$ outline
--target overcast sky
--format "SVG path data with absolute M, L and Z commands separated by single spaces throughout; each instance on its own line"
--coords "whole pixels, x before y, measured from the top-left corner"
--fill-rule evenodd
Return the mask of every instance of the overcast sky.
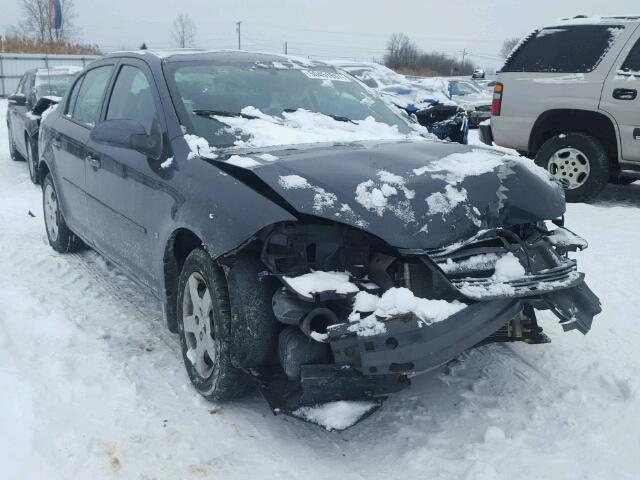
M 499 66 L 498 53 L 503 40 L 508 37 L 521 36 L 536 27 L 561 17 L 579 14 L 640 14 L 638 0 L 486 0 L 245 0 L 75 0 L 78 26 L 82 28 L 81 41 L 97 44 L 105 50 L 137 48 L 144 40 L 151 48 L 167 48 L 173 46 L 170 34 L 171 23 L 178 13 L 188 13 L 197 25 L 196 41 L 200 48 L 238 48 L 235 22 L 242 21 L 242 47 L 253 50 L 282 51 L 284 42 L 288 41 L 289 53 L 316 56 L 322 58 L 355 58 L 362 60 L 382 57 L 387 39 L 392 32 L 406 32 L 423 50 L 444 52 L 460 57 L 462 49 L 469 51 L 472 60 L 483 66 Z M 19 0 L 3 0 L 1 22 L 6 26 L 19 20 Z

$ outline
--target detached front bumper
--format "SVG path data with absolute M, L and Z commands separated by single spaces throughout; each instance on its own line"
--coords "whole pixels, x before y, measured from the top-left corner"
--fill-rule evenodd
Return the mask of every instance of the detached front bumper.
M 559 319 L 565 330 L 576 328 L 585 334 L 589 330 L 593 317 L 601 311 L 599 300 L 581 279 L 577 284 L 569 288 L 530 298 L 511 298 L 486 301 L 472 304 L 445 320 L 427 325 L 413 314 L 400 315 L 384 321 L 387 330 L 384 334 L 369 336 L 359 336 L 348 329 L 353 324 L 346 323 L 333 326 L 329 329 L 329 342 L 337 364 L 351 367 L 368 376 L 410 374 L 432 369 L 454 358 L 464 351 L 480 344 L 527 310 L 527 305 L 550 309 Z M 539 331 L 530 331 L 529 337 L 521 332 L 512 338 L 526 341 L 538 335 Z

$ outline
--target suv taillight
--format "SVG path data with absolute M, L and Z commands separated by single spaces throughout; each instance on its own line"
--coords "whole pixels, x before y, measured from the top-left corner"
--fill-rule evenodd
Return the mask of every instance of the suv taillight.
M 494 87 L 494 91 L 492 103 L 492 116 L 500 116 L 503 92 L 503 84 L 497 82 Z

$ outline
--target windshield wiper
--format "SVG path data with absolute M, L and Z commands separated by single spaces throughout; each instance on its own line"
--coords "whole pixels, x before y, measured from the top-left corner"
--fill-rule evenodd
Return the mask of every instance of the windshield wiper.
M 247 119 L 257 119 L 258 117 L 246 114 L 239 112 L 232 112 L 219 110 L 201 109 L 194 109 L 193 112 L 196 115 L 206 117 L 218 116 L 229 117 L 241 117 Z
M 344 122 L 352 123 L 356 123 L 355 121 L 345 116 L 336 115 L 332 114 L 328 114 L 319 112 L 317 112 L 330 117 L 337 121 Z M 284 109 L 283 112 L 288 113 L 293 113 L 297 111 L 297 109 Z

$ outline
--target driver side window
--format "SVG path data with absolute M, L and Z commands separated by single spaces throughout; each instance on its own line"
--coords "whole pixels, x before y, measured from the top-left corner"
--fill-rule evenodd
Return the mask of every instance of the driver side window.
M 120 119 L 131 120 L 138 120 L 144 127 L 148 135 L 151 134 L 153 130 L 158 128 L 157 121 L 157 114 L 151 86 L 145 74 L 139 68 L 129 65 L 124 65 L 121 69 L 116 80 L 111 97 L 109 101 L 106 118 L 108 120 Z

